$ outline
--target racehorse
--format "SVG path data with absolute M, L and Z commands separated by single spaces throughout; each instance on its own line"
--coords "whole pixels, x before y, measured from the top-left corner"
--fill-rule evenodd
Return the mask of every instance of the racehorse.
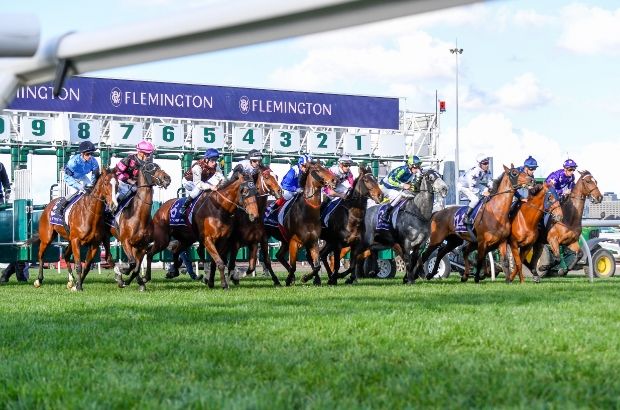
M 236 210 L 240 209 L 247 213 L 250 222 L 254 222 L 259 216 L 256 199 L 257 190 L 252 178 L 246 175 L 235 173 L 232 178 L 216 190 L 201 194 L 195 201 L 189 225 L 181 226 L 170 225 L 170 209 L 177 199 L 172 199 L 164 203 L 156 212 L 153 219 L 153 241 L 149 246 L 145 279 L 149 282 L 151 275 L 151 264 L 153 256 L 167 247 L 173 236 L 180 244 L 173 250 L 173 261 L 174 273 L 178 273 L 178 269 L 180 265 L 179 253 L 198 240 L 209 253 L 219 269 L 222 288 L 228 290 L 228 283 L 224 272 L 225 266 L 218 250 L 225 244 L 231 233 Z M 208 282 L 209 286 L 213 288 L 213 282 Z
M 457 232 L 455 225 L 455 216 L 462 207 L 450 207 L 436 212 L 431 219 L 431 231 L 429 245 L 417 261 L 414 271 L 413 281 L 418 277 L 424 263 L 436 249 L 440 247 L 435 261 L 440 261 L 446 254 L 465 241 L 470 243 L 465 247 L 463 256 L 465 264 L 464 274 L 461 278 L 462 282 L 468 281 L 470 270 L 469 253 L 478 248 L 475 277 L 476 284 L 480 281 L 480 272 L 484 262 L 485 255 L 507 239 L 510 233 L 511 224 L 508 215 L 509 210 L 516 189 L 527 186 L 529 188 L 533 186 L 533 178 L 513 167 L 508 168 L 504 165 L 504 172 L 494 182 L 489 196 L 482 205 L 473 222 L 473 229 L 475 229 L 475 239 L 469 231 Z M 437 272 L 440 263 L 435 263 L 433 270 L 427 274 L 426 279 L 431 280 Z
M 367 201 L 370 197 L 378 204 L 383 201 L 384 195 L 369 167 L 360 167 L 358 177 L 354 182 L 353 186 L 348 194 L 334 210 L 330 216 L 326 227 L 322 228 L 320 238 L 324 240 L 325 244 L 319 252 L 320 258 L 324 265 L 328 274 L 328 284 L 337 285 L 338 272 L 340 265 L 340 255 L 343 248 L 350 247 L 353 251 L 350 256 L 352 261 L 357 255 L 358 249 L 357 244 L 360 242 L 364 227 L 364 221 L 367 205 Z M 332 273 L 328 260 L 328 256 L 332 251 L 334 256 L 334 269 Z
M 372 260 L 372 266 L 376 266 L 376 250 L 394 247 L 406 263 L 407 274 L 404 281 L 408 283 L 413 281 L 412 269 L 416 262 L 421 245 L 425 243 L 429 235 L 429 226 L 431 218 L 435 192 L 445 198 L 449 189 L 438 172 L 432 169 L 428 169 L 422 173 L 419 192 L 414 194 L 404 191 L 405 203 L 397 209 L 397 225 L 392 235 L 394 242 L 377 244 L 374 239 L 377 222 L 377 214 L 381 206 L 373 206 L 367 210 L 365 218 L 365 231 L 363 235 L 362 249 L 369 249 Z M 356 279 L 356 266 L 350 266 L 351 276 L 346 283 L 353 283 Z M 355 265 L 361 261 L 359 257 L 355 259 Z M 360 257 L 368 252 L 359 252 Z M 352 265 L 354 260 L 352 257 Z
M 283 220 L 283 224 L 286 235 L 277 228 L 266 225 L 267 234 L 280 241 L 281 245 L 276 255 L 277 259 L 286 269 L 288 273 L 285 283 L 289 286 L 294 283 L 298 248 L 304 246 L 307 252 L 308 261 L 312 268 L 312 273 L 302 276 L 302 282 L 306 282 L 309 278 L 314 276 L 314 285 L 320 285 L 321 281 L 318 274 L 320 267 L 318 241 L 321 230 L 320 212 L 321 202 L 321 188 L 327 185 L 333 187 L 337 184 L 336 176 L 317 161 L 309 164 L 304 172 L 300 173 L 300 186 L 304 187 L 302 193 L 291 199 L 292 203 L 283 205 L 289 206 L 289 210 Z M 290 263 L 284 257 L 288 251 Z
M 39 271 L 38 278 L 33 285 L 38 288 L 42 285 L 44 279 L 42 258 L 46 249 L 53 240 L 59 235 L 69 241 L 69 245 L 64 249 L 64 257 L 67 262 L 68 274 L 67 289 L 83 291 L 83 282 L 91 267 L 92 262 L 106 233 L 103 217 L 105 206 L 114 211 L 118 205 L 116 198 L 117 180 L 113 171 L 103 167 L 100 175 L 91 190 L 80 197 L 68 210 L 68 226 L 51 224 L 50 219 L 52 211 L 56 204 L 61 198 L 56 198 L 47 205 L 41 215 L 39 226 L 39 233 L 31 238 L 28 243 L 40 243 L 38 255 Z M 84 267 L 82 267 L 80 250 L 80 246 L 88 246 Z M 69 260 L 72 253 L 77 276 L 77 282 L 74 277 Z
M 153 186 L 158 186 L 165 189 L 170 185 L 171 177 L 155 163 L 148 162 L 140 167 L 136 183 L 136 193 L 129 203 L 120 213 L 118 225 L 114 224 L 109 230 L 110 235 L 115 236 L 121 243 L 128 258 L 128 263 L 115 269 L 115 278 L 120 288 L 125 286 L 121 274 L 127 275 L 131 273 L 128 283 L 132 282 L 136 277 L 141 291 L 145 290 L 145 283 L 139 274 L 142 261 L 151 240 L 153 229 L 151 214 L 153 199 Z M 109 255 L 109 239 L 105 245 Z
M 545 214 L 549 214 L 554 222 L 560 222 L 563 216 L 561 207 L 557 193 L 554 188 L 545 183 L 535 185 L 529 192 L 529 196 L 527 201 L 521 204 L 511 223 L 511 231 L 507 242 L 510 247 L 514 262 L 514 267 L 510 273 L 506 273 L 506 282 L 511 283 L 518 273 L 521 284 L 525 281 L 522 270 L 522 262 L 529 251 L 537 240 L 539 232 L 538 225 Z M 507 247 L 500 245 L 499 248 L 504 264 L 505 272 L 508 272 L 509 263 L 506 255 Z M 559 247 L 556 243 L 552 248 L 554 255 L 559 256 Z
M 268 238 L 265 232 L 263 221 L 260 217 L 252 223 L 247 213 L 238 209 L 235 216 L 235 220 L 233 228 L 233 232 L 229 239 L 226 251 L 228 258 L 228 268 L 229 276 L 235 285 L 239 283 L 239 281 L 234 274 L 237 253 L 240 247 L 245 246 L 249 246 L 249 264 L 245 275 L 250 275 L 255 269 L 257 262 L 257 255 L 258 245 L 260 242 L 261 248 L 261 253 L 265 266 L 269 272 L 275 286 L 280 286 L 280 283 L 272 268 L 268 250 Z M 282 196 L 282 190 L 273 171 L 268 166 L 261 166 L 259 171 L 256 175 L 255 182 L 258 194 L 257 199 L 258 215 L 264 215 L 266 209 L 268 196 L 272 195 L 277 199 Z M 212 281 L 216 266 L 212 260 L 211 264 L 210 279 Z
M 600 203 L 603 197 L 598 187 L 596 180 L 588 170 L 579 171 L 580 177 L 573 188 L 570 194 L 565 200 L 561 202 L 563 217 L 563 221 L 555 223 L 541 232 L 535 245 L 533 255 L 530 264 L 530 269 L 534 276 L 534 280 L 539 280 L 537 264 L 542 252 L 545 241 L 554 249 L 558 249 L 562 245 L 566 246 L 578 255 L 567 269 L 569 270 L 573 269 L 575 264 L 581 259 L 582 254 L 578 242 L 582 230 L 581 221 L 586 198 L 590 197 L 594 203 Z M 546 271 L 549 267 L 543 266 L 541 270 Z

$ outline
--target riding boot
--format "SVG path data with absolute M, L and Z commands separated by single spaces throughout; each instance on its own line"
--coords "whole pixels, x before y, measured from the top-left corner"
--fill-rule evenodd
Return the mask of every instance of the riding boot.
M 471 215 L 473 211 L 473 208 L 469 207 L 468 207 L 467 211 L 463 218 L 463 224 L 467 226 L 471 226 L 473 223 L 473 221 L 471 219 Z
M 374 241 L 378 243 L 389 243 L 393 242 L 393 238 L 390 230 L 380 229 L 375 230 Z M 391 214 L 394 208 L 391 203 L 386 206 L 386 208 L 381 218 L 381 222 L 385 225 L 390 225 Z
M 193 201 L 193 198 L 191 196 L 187 196 L 185 201 L 182 205 L 179 211 L 180 211 L 181 215 L 184 215 L 192 201 Z

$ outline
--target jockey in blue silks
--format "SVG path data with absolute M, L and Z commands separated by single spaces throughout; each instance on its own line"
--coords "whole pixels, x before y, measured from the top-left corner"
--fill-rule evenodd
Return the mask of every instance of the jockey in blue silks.
M 577 168 L 577 164 L 571 159 L 567 159 L 563 164 L 563 169 L 558 170 L 552 173 L 546 178 L 545 182 L 550 185 L 553 185 L 559 195 L 565 197 L 569 195 L 575 185 L 575 181 L 574 172 Z
M 279 199 L 272 203 L 266 211 L 266 215 L 270 215 L 274 210 L 279 208 L 287 201 L 293 198 L 295 194 L 303 192 L 303 187 L 300 187 L 299 182 L 299 178 L 305 167 L 313 161 L 312 157 L 306 154 L 302 154 L 298 159 L 297 163 L 291 167 L 282 180 L 281 186 L 284 194 Z
M 523 172 L 532 178 L 534 178 L 534 172 L 538 166 L 537 162 L 531 155 L 524 161 L 524 165 L 516 168 L 519 172 Z M 514 199 L 524 201 L 528 198 L 528 193 L 529 193 L 527 188 L 520 188 L 515 191 Z
M 474 209 L 479 202 L 482 196 L 487 196 L 490 194 L 489 190 L 492 186 L 492 176 L 489 170 L 490 162 L 489 157 L 483 154 L 478 154 L 476 157 L 477 165 L 468 170 L 465 174 L 460 177 L 457 182 L 457 194 L 462 193 L 470 200 L 467 211 L 463 219 L 463 223 L 467 225 L 471 225 L 471 215 Z
M 69 186 L 75 190 L 58 208 L 58 212 L 62 213 L 67 205 L 75 195 L 92 187 L 100 173 L 99 165 L 93 154 L 96 150 L 95 145 L 89 141 L 82 141 L 79 146 L 79 153 L 71 157 L 64 168 L 64 182 Z

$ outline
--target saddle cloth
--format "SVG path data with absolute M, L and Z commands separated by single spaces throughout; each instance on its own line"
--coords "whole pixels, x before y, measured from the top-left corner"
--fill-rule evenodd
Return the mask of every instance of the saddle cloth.
M 457 211 L 454 216 L 454 222 L 455 232 L 460 233 L 470 232 L 469 231 L 463 222 L 463 220 L 468 208 L 467 206 L 461 206 Z M 471 220 L 474 221 L 482 206 L 485 201 L 481 200 L 476 206 L 473 211 L 471 216 Z

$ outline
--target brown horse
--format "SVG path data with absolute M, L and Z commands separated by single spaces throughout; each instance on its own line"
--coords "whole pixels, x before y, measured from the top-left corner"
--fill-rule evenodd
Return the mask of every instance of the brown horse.
M 567 269 L 569 270 L 573 269 L 575 264 L 581 257 L 581 251 L 578 242 L 582 230 L 581 221 L 586 198 L 590 197 L 595 204 L 601 202 L 603 197 L 598 187 L 596 180 L 589 171 L 585 170 L 583 172 L 579 171 L 580 177 L 573 188 L 569 196 L 562 201 L 563 221 L 552 224 L 551 227 L 541 232 L 535 245 L 533 255 L 530 264 L 532 273 L 535 280 L 539 280 L 537 268 L 537 264 L 542 252 L 545 241 L 554 249 L 558 249 L 562 245 L 566 246 L 578 255 Z M 540 268 L 547 271 L 548 267 L 545 266 Z
M 249 246 L 249 264 L 245 275 L 249 275 L 255 270 L 257 262 L 258 245 L 260 242 L 261 248 L 261 254 L 266 267 L 270 274 L 274 285 L 280 286 L 280 283 L 272 268 L 268 250 L 268 238 L 266 234 L 262 216 L 252 223 L 247 213 L 241 210 L 237 210 L 232 235 L 230 236 L 226 251 L 228 258 L 228 270 L 229 276 L 234 284 L 238 285 L 239 281 L 234 274 L 237 253 L 240 247 L 245 246 Z M 264 215 L 266 209 L 268 196 L 272 195 L 277 199 L 282 196 L 282 190 L 274 173 L 269 167 L 261 166 L 260 171 L 256 174 L 255 179 L 258 194 L 257 203 L 259 215 Z M 211 262 L 210 280 L 211 282 L 216 269 L 215 262 Z
M 56 225 L 49 223 L 52 210 L 60 198 L 55 199 L 48 204 L 41 215 L 38 235 L 33 237 L 29 242 L 34 243 L 40 242 L 38 255 L 39 271 L 38 278 L 34 283 L 34 287 L 40 287 L 44 279 L 42 258 L 46 249 L 53 240 L 59 235 L 69 241 L 69 245 L 65 248 L 64 257 L 67 262 L 68 274 L 67 288 L 79 291 L 83 290 L 83 282 L 91 267 L 92 262 L 97 253 L 99 246 L 106 235 L 103 217 L 105 206 L 114 211 L 118 205 L 116 199 L 117 180 L 113 171 L 103 168 L 95 184 L 90 192 L 86 193 L 75 202 L 68 211 L 68 229 L 63 225 Z M 84 268 L 82 267 L 80 250 L 80 246 L 88 246 Z M 68 259 L 72 254 L 77 275 L 77 282 L 76 282 Z
M 289 210 L 283 221 L 287 236 L 286 238 L 279 229 L 266 225 L 267 234 L 275 238 L 282 243 L 276 255 L 277 259 L 287 270 L 286 286 L 294 284 L 298 248 L 304 246 L 307 252 L 308 261 L 312 268 L 312 273 L 303 276 L 301 281 L 305 282 L 314 276 L 314 285 L 320 285 L 320 278 L 318 274 L 320 267 L 318 241 L 321 230 L 320 212 L 321 202 L 321 188 L 326 185 L 335 187 L 337 180 L 335 175 L 328 169 L 324 167 L 318 162 L 313 162 L 307 166 L 300 176 L 300 186 L 304 187 L 303 192 L 292 199 Z M 285 257 L 285 252 L 289 252 L 290 264 Z
M 150 245 L 147 255 L 146 281 L 150 280 L 151 274 L 151 264 L 153 256 L 167 247 L 172 237 L 179 241 L 173 252 L 173 264 L 176 274 L 180 265 L 179 253 L 190 246 L 197 240 L 201 243 L 217 265 L 220 272 L 221 284 L 224 289 L 228 289 L 228 284 L 225 274 L 225 265 L 218 250 L 222 249 L 232 232 L 235 212 L 240 209 L 247 213 L 250 222 L 254 222 L 259 216 L 256 198 L 257 191 L 253 180 L 247 175 L 235 173 L 231 179 L 216 190 L 201 195 L 196 199 L 192 215 L 191 226 L 170 226 L 170 209 L 177 199 L 172 199 L 164 203 L 156 212 L 153 219 L 153 241 Z M 213 288 L 213 283 L 209 281 L 209 286 Z
M 364 228 L 364 222 L 367 206 L 367 201 L 370 197 L 378 204 L 383 201 L 384 195 L 376 179 L 369 168 L 360 167 L 358 177 L 354 182 L 353 186 L 349 193 L 334 210 L 330 216 L 326 227 L 321 230 L 320 238 L 324 240 L 325 244 L 319 252 L 320 258 L 323 263 L 328 274 L 328 284 L 333 285 L 337 284 L 342 249 L 350 246 L 353 251 L 349 259 L 353 261 L 359 251 L 357 245 L 361 240 Z M 333 252 L 334 258 L 333 273 L 327 256 Z
M 117 226 L 111 226 L 109 232 L 120 241 L 129 260 L 124 266 L 115 268 L 115 278 L 120 288 L 125 286 L 121 274 L 131 274 L 128 283 L 132 282 L 134 278 L 137 278 L 140 292 L 145 290 L 145 283 L 139 274 L 142 261 L 151 240 L 153 229 L 151 214 L 153 199 L 153 186 L 158 186 L 165 189 L 170 185 L 171 177 L 155 163 L 147 162 L 140 168 L 136 185 L 136 193 L 129 203 L 121 212 Z M 109 241 L 107 241 L 107 250 L 109 250 Z
M 514 261 L 514 267 L 510 274 L 506 274 L 506 282 L 511 283 L 518 273 L 520 282 L 524 283 L 524 278 L 522 270 L 522 262 L 538 238 L 538 226 L 544 214 L 549 214 L 553 221 L 560 222 L 563 217 L 562 211 L 557 193 L 554 188 L 545 183 L 538 184 L 530 190 L 528 199 L 525 203 L 521 204 L 519 209 L 512 221 L 511 227 L 511 231 L 508 241 Z M 499 246 L 500 253 L 504 262 L 504 269 L 508 270 L 508 261 L 506 257 L 506 246 Z M 556 243 L 552 248 L 554 254 L 559 257 L 559 247 Z
M 513 167 L 508 168 L 504 165 L 504 171 L 500 177 L 494 181 L 493 189 L 487 200 L 482 205 L 473 223 L 476 237 L 472 238 L 469 232 L 457 232 L 455 226 L 455 216 L 460 207 L 450 207 L 436 212 L 431 219 L 431 230 L 429 246 L 418 259 L 414 271 L 414 280 L 421 271 L 423 264 L 438 247 L 439 249 L 436 260 L 440 261 L 445 255 L 465 241 L 470 242 L 464 250 L 465 271 L 461 279 L 462 283 L 468 280 L 470 270 L 469 253 L 477 249 L 477 256 L 475 278 L 476 283 L 480 281 L 480 274 L 486 254 L 508 238 L 511 226 L 508 213 L 516 188 L 533 186 L 533 178 Z M 437 262 L 432 271 L 425 277 L 429 280 L 435 276 L 439 265 Z

